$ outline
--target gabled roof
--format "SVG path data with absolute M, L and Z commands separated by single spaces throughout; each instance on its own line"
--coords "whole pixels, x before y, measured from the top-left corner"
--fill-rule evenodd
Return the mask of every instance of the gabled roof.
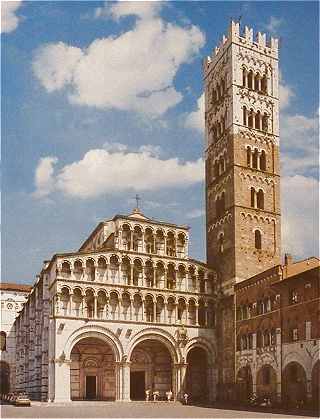
M 21 292 L 27 293 L 31 291 L 32 287 L 31 285 L 22 284 L 10 283 L 5 283 L 1 282 L 0 285 L 0 290 L 12 291 Z

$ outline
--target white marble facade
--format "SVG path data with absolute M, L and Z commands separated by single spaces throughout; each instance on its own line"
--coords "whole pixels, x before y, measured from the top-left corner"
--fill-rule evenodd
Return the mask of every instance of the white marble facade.
M 128 400 L 135 398 L 145 398 L 145 391 L 158 392 L 157 398 L 165 398 L 167 392 L 172 391 L 174 399 L 182 398 L 185 391 L 193 392 L 193 397 L 214 400 L 216 393 L 216 373 L 215 369 L 216 347 L 215 328 L 216 274 L 204 264 L 188 258 L 188 228 L 147 219 L 138 209 L 128 216 L 117 215 L 112 220 L 101 222 L 77 252 L 66 254 L 58 254 L 45 263 L 24 309 L 17 320 L 17 388 L 28 392 L 32 398 L 56 402 L 85 399 Z M 130 380 L 136 384 L 130 386 Z

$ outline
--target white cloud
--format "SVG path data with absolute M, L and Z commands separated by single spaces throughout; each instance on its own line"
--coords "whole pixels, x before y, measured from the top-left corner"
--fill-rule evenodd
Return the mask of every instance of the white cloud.
M 21 7 L 22 1 L 1 1 L 1 33 L 9 33 L 13 31 L 17 28 L 21 18 L 16 15 L 17 10 Z
M 144 191 L 165 188 L 187 187 L 191 185 L 202 181 L 204 176 L 204 163 L 202 159 L 183 163 L 176 158 L 162 160 L 152 155 L 148 149 L 137 153 L 124 151 L 110 152 L 104 149 L 95 149 L 87 152 L 81 160 L 65 166 L 55 174 L 49 170 L 43 170 L 44 163 L 42 158 L 36 171 L 36 196 L 41 197 L 48 195 L 55 190 L 62 192 L 66 195 L 85 199 L 97 197 L 106 194 L 112 194 L 129 190 Z M 39 171 L 45 172 L 44 181 L 39 183 Z M 52 158 L 48 158 L 49 169 L 52 169 Z
M 275 16 L 271 16 L 269 21 L 268 24 L 265 25 L 265 27 L 271 34 L 275 34 L 279 29 L 283 23 L 283 19 L 274 17 Z
M 290 86 L 285 84 L 280 80 L 279 89 L 279 96 L 280 102 L 279 101 L 280 109 L 281 110 L 287 109 L 290 104 L 292 98 L 295 97 L 295 94 L 293 90 Z
M 33 70 L 35 75 L 48 92 L 66 89 L 70 102 L 82 105 L 92 106 L 103 109 L 113 109 L 134 111 L 153 116 L 158 116 L 163 114 L 182 100 L 182 94 L 174 88 L 174 79 L 180 66 L 191 61 L 197 55 L 205 40 L 204 36 L 198 27 L 191 25 L 182 27 L 162 20 L 158 15 L 161 3 L 119 2 L 108 9 L 112 17 L 118 19 L 123 16 L 133 14 L 138 17 L 132 29 L 118 35 L 94 40 L 87 48 L 80 49 L 62 43 L 45 45 L 36 52 L 33 62 Z
M 197 109 L 194 111 L 186 115 L 185 122 L 185 127 L 187 128 L 191 128 L 197 130 L 201 132 L 204 132 L 205 120 L 204 122 L 205 108 L 205 102 L 204 93 L 198 98 L 197 103 Z
M 118 20 L 123 17 L 134 15 L 142 19 L 148 19 L 153 18 L 157 16 L 163 4 L 163 3 L 156 1 L 120 1 L 110 6 L 110 2 L 105 2 L 104 8 L 100 8 L 100 11 L 96 10 L 96 17 L 99 17 L 99 12 L 100 12 L 100 16 L 103 15 L 110 15 L 113 19 Z
M 54 188 L 54 178 L 53 180 L 54 166 L 58 160 L 56 157 L 44 157 L 46 158 L 41 158 L 36 169 L 35 176 L 35 182 L 36 190 L 34 193 L 34 197 L 41 198 L 46 196 L 52 192 Z
M 186 217 L 190 219 L 198 218 L 204 216 L 205 214 L 205 213 L 204 209 L 194 209 L 192 210 L 186 214 Z
M 284 252 L 288 252 L 300 257 L 314 255 L 318 255 L 319 210 L 318 208 L 319 198 L 319 182 L 313 178 L 296 175 L 297 176 L 286 177 L 282 178 L 282 206 L 283 210 L 282 217 L 282 247 Z

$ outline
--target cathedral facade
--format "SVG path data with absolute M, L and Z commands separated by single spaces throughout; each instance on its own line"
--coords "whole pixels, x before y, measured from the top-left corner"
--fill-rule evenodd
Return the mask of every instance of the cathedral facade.
M 207 252 L 207 264 L 190 258 L 188 251 L 189 227 L 149 219 L 137 207 L 130 215 L 119 215 L 101 222 L 76 252 L 55 254 L 49 261 L 45 261 L 27 300 L 15 321 L 15 387 L 10 390 L 26 391 L 31 398 L 45 401 L 100 400 L 183 399 L 187 393 L 191 402 L 213 402 L 218 400 L 247 400 L 255 392 L 277 401 L 284 400 L 291 390 L 299 393 L 301 378 L 305 378 L 303 384 L 305 400 L 316 399 L 319 370 L 319 329 L 316 325 L 319 300 L 319 259 L 285 268 L 280 263 L 281 247 L 279 141 L 278 41 L 260 33 L 254 39 L 252 29 L 245 27 L 244 33 L 240 33 L 239 23 L 231 22 L 228 35 L 203 63 L 205 102 L 205 133 Z M 302 323 L 296 321 L 302 302 L 310 308 Z M 301 300 L 292 300 L 298 287 Z M 288 375 L 285 369 L 297 364 Z

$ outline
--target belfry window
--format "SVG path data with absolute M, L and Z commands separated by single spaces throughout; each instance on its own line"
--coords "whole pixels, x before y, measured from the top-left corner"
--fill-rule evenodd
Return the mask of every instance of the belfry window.
M 262 118 L 262 130 L 266 132 L 268 131 L 268 117 L 265 113 Z
M 266 75 L 264 75 L 261 80 L 261 90 L 263 93 L 267 93 L 267 79 Z
M 253 89 L 253 73 L 251 69 L 248 74 L 248 87 L 249 89 Z
M 250 111 L 248 117 L 248 124 L 249 128 L 253 128 L 253 120 L 254 116 L 253 109 L 250 109 Z
M 262 241 L 261 232 L 259 230 L 255 230 L 254 234 L 255 236 L 255 248 L 259 250 L 262 248 Z
M 258 165 L 258 151 L 259 150 L 255 149 L 253 155 L 252 167 L 256 169 L 257 169 Z
M 254 208 L 255 208 L 255 199 L 256 193 L 254 188 L 252 186 L 251 188 L 251 207 Z
M 262 209 L 264 209 L 264 192 L 260 189 L 257 194 L 257 208 Z
M 247 150 L 247 166 L 250 167 L 251 167 L 251 149 L 248 145 Z
M 245 106 L 243 106 L 243 125 L 245 125 L 246 127 L 247 123 L 247 111 Z
M 260 170 L 265 171 L 266 169 L 266 154 L 264 150 L 262 150 L 260 157 Z

